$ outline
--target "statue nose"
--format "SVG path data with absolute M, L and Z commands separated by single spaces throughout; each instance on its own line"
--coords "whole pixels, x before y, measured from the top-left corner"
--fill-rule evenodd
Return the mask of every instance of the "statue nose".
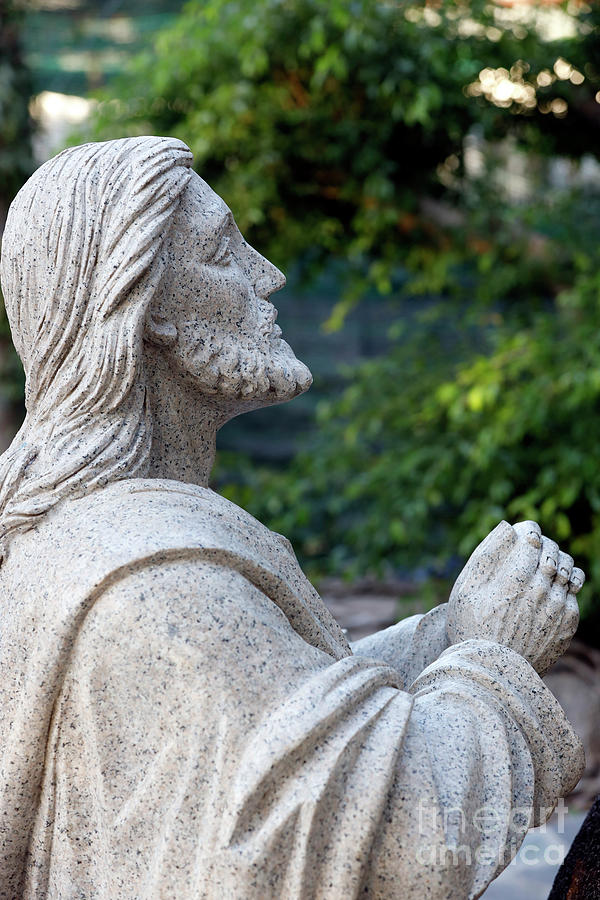
M 272 294 L 281 289 L 285 286 L 286 280 L 285 276 L 274 266 L 270 266 L 269 272 L 263 272 L 256 280 L 254 286 L 255 292 L 257 296 L 266 299 Z

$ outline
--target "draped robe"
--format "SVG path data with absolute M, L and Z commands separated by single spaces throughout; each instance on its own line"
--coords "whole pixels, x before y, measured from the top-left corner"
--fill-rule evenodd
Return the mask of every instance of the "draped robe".
M 288 542 L 212 491 L 174 481 L 127 479 L 53 508 L 33 529 L 14 538 L 0 572 L 0 898 L 160 899 L 339 900 L 361 897 L 412 900 L 476 897 L 512 858 L 529 826 L 542 820 L 577 781 L 582 767 L 582 748 L 558 704 L 528 663 L 510 649 L 484 640 L 447 646 L 444 605 L 351 646 L 301 571 Z

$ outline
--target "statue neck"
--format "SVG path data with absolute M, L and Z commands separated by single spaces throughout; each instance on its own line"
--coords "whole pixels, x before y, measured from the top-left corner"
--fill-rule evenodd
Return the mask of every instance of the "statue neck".
M 173 370 L 160 349 L 146 343 L 145 352 L 147 395 L 146 400 L 149 404 L 153 422 L 153 428 L 148 477 L 171 479 L 207 487 L 215 456 L 217 431 L 232 416 L 191 388 L 182 373 Z

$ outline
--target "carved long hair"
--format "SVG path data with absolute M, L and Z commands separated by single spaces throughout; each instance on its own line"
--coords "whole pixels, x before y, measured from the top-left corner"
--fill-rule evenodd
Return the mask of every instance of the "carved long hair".
M 38 169 L 12 202 L 4 232 L 0 270 L 4 297 L 14 343 L 25 367 L 27 417 L 9 449 L 0 458 L 0 553 L 5 554 L 9 534 L 32 527 L 37 519 L 66 496 L 76 496 L 115 480 L 144 474 L 148 464 L 153 425 L 146 399 L 142 346 L 144 325 L 149 305 L 164 273 L 162 245 L 182 193 L 190 179 L 192 155 L 184 143 L 171 138 L 141 137 L 78 146 L 64 151 Z

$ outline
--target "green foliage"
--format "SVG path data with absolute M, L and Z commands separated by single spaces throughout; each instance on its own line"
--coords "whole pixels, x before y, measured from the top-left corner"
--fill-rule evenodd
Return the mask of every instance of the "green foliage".
M 0 0 L 0 229 L 9 202 L 31 172 L 33 165 L 31 155 L 31 139 L 32 127 L 28 107 L 31 90 L 30 74 L 22 59 L 20 40 L 20 30 L 24 13 L 10 0 Z
M 588 614 L 596 604 L 600 587 L 600 340 L 600 256 L 595 239 L 600 198 L 588 193 L 523 212 L 521 245 L 514 247 L 513 273 L 500 252 L 484 269 L 505 284 L 532 267 L 527 223 L 536 222 L 546 259 L 555 258 L 554 273 L 571 282 L 553 300 L 538 293 L 538 302 L 497 304 L 476 315 L 469 303 L 469 277 L 463 277 L 462 306 L 434 303 L 412 321 L 397 322 L 391 329 L 396 338 L 391 352 L 348 373 L 347 387 L 339 399 L 320 403 L 319 429 L 286 474 L 266 470 L 242 473 L 243 485 L 221 471 L 228 495 L 289 536 L 313 574 L 426 570 L 444 576 L 454 576 L 471 550 L 499 520 L 534 519 L 585 567 L 590 584 L 583 596 L 583 611 Z M 527 294 L 536 285 L 543 292 L 547 286 L 530 276 Z
M 31 94 L 31 82 L 30 73 L 22 58 L 20 37 L 24 18 L 22 6 L 11 0 L 0 0 L 0 235 L 2 231 L 10 202 L 33 169 L 31 149 L 32 127 L 28 106 Z M 11 414 L 18 420 L 22 414 L 24 379 L 22 367 L 12 345 L 8 323 L 0 290 L 0 398 L 4 401 L 3 410 L 5 418 Z
M 344 258 L 349 276 L 345 301 L 335 312 L 331 324 L 341 324 L 346 309 L 370 287 L 389 292 L 399 261 L 412 269 L 422 269 L 422 257 L 409 249 L 425 246 L 431 258 L 444 248 L 445 236 L 435 217 L 423 209 L 423 196 L 456 198 L 456 184 L 463 172 L 463 138 L 475 125 L 491 138 L 513 133 L 524 145 L 547 148 L 577 142 L 600 77 L 589 63 L 583 84 L 569 80 L 579 63 L 580 43 L 572 40 L 543 45 L 535 31 L 520 24 L 498 28 L 499 9 L 479 0 L 470 3 L 448 0 L 436 11 L 419 3 L 372 0 L 191 0 L 179 17 L 104 95 L 95 123 L 95 137 L 112 137 L 130 133 L 174 134 L 186 141 L 194 152 L 197 169 L 230 204 L 244 234 L 280 266 L 300 259 L 317 267 L 333 255 Z M 552 63 L 567 56 L 561 75 L 555 76 Z M 566 117 L 562 106 L 549 112 L 554 101 L 572 104 Z

